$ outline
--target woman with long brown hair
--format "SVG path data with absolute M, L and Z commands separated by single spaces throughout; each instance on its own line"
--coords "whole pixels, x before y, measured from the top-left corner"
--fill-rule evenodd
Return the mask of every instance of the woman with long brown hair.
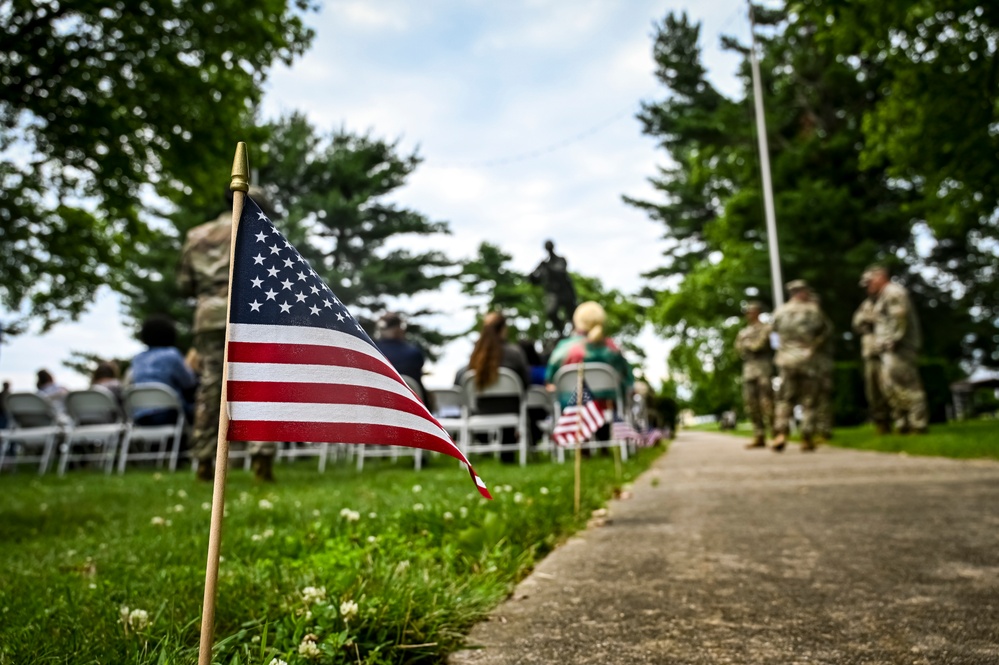
M 474 347 L 467 369 L 475 371 L 474 382 L 475 390 L 482 390 L 497 381 L 500 367 L 505 367 L 514 371 L 521 378 L 523 391 L 530 383 L 530 369 L 523 350 L 518 346 L 507 341 L 508 327 L 504 315 L 496 311 L 485 314 L 479 338 Z M 480 414 L 495 414 L 515 412 L 520 408 L 521 397 L 485 396 L 476 398 L 476 411 Z M 517 443 L 517 433 L 515 428 L 502 428 L 502 443 Z M 505 451 L 500 455 L 503 462 L 513 462 L 517 460 L 514 453 Z M 459 376 L 465 372 L 459 372 Z
M 500 367 L 505 367 L 513 370 L 520 376 L 525 387 L 530 384 L 530 370 L 525 354 L 520 347 L 507 341 L 508 326 L 504 315 L 496 311 L 487 313 L 484 317 L 480 335 L 473 349 L 468 368 L 475 371 L 475 387 L 480 390 L 494 383 L 498 376 Z

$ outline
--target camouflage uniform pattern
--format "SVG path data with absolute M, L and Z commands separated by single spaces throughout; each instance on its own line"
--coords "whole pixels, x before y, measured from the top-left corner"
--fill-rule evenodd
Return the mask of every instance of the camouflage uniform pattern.
M 879 294 L 875 306 L 874 334 L 881 361 L 881 383 L 895 426 L 899 431 L 924 430 L 928 423 L 928 416 L 926 398 L 917 367 L 917 357 L 922 341 L 918 318 L 905 288 L 893 282 L 888 282 Z
M 853 315 L 852 326 L 855 333 L 860 336 L 863 367 L 865 394 L 868 404 L 870 418 L 879 428 L 888 428 L 890 421 L 890 416 L 881 381 L 882 366 L 878 347 L 874 332 L 877 315 L 876 307 L 877 299 L 873 297 L 867 297 L 861 304 Z
M 830 334 L 828 319 L 816 304 L 792 299 L 775 311 L 772 327 L 779 337 L 779 343 L 774 362 L 779 370 L 781 381 L 776 403 L 774 430 L 777 435 L 787 435 L 794 406 L 799 403 L 803 409 L 803 418 L 801 428 L 803 438 L 810 441 L 815 431 L 815 405 L 818 388 L 818 377 L 819 369 L 815 356 L 816 349 L 823 345 Z
M 194 347 L 200 359 L 200 381 L 195 398 L 195 411 L 191 440 L 191 456 L 198 461 L 212 461 L 216 454 L 222 385 L 225 341 L 232 213 L 227 211 L 214 220 L 198 226 L 190 230 L 182 250 L 178 282 L 182 294 L 197 298 L 193 329 L 194 335 Z M 248 445 L 250 455 L 275 456 L 278 449 L 274 442 L 253 442 Z
M 758 321 L 740 329 L 735 341 L 735 347 L 743 362 L 742 373 L 742 389 L 744 405 L 753 426 L 755 438 L 764 438 L 768 427 L 773 428 L 774 407 L 772 386 L 773 366 L 773 355 L 770 345 L 771 326 Z
M 816 388 L 815 419 L 816 432 L 820 436 L 827 439 L 831 436 L 833 421 L 833 407 L 832 400 L 833 396 L 835 363 L 834 359 L 835 347 L 835 341 L 832 322 L 827 316 L 823 315 L 826 321 L 826 326 L 827 333 L 821 345 L 815 350 Z

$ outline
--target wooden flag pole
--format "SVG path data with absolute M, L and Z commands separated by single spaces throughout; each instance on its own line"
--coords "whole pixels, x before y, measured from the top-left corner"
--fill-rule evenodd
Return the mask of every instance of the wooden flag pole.
M 229 420 L 227 397 L 229 332 L 228 317 L 231 307 L 231 289 L 237 229 L 242 210 L 245 194 L 249 188 L 249 168 L 246 143 L 238 142 L 232 170 L 230 188 L 233 192 L 232 226 L 230 245 L 229 282 L 224 352 L 219 423 L 210 527 L 199 652 L 199 665 L 211 665 L 220 552 L 222 523 L 224 512 L 225 486 L 229 452 L 228 430 Z
M 580 512 L 581 496 L 581 461 L 582 457 L 581 453 L 582 435 L 582 408 L 584 377 L 584 363 L 580 363 L 577 375 L 577 439 L 576 443 L 574 469 L 575 473 L 574 498 L 574 513 L 577 518 Z

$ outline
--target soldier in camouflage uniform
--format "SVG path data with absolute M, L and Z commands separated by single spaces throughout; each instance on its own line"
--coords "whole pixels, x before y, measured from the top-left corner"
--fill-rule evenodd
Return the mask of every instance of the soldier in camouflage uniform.
M 823 313 L 828 333 L 820 347 L 815 350 L 816 388 L 815 419 L 816 436 L 815 443 L 821 443 L 831 438 L 833 421 L 833 398 L 835 367 L 835 341 L 833 324 L 829 317 Z M 810 299 L 821 311 L 821 298 L 815 291 L 809 290 Z
M 793 408 L 797 403 L 803 407 L 802 431 L 802 451 L 811 451 L 815 449 L 815 404 L 818 387 L 818 368 L 815 358 L 816 350 L 822 346 L 831 332 L 828 326 L 828 319 L 811 299 L 807 283 L 802 280 L 794 280 L 786 285 L 791 299 L 775 311 L 772 327 L 779 339 L 775 360 L 780 373 L 781 383 L 778 393 L 775 414 L 773 450 L 780 453 L 786 445 Z
M 773 429 L 773 395 L 772 388 L 773 366 L 773 352 L 770 345 L 770 326 L 760 321 L 762 306 L 758 301 L 752 301 L 747 304 L 745 311 L 747 325 L 738 332 L 735 342 L 735 347 L 743 362 L 742 377 L 742 390 L 745 409 L 753 425 L 755 439 L 746 448 L 764 448 L 767 428 Z
M 227 191 L 230 210 L 220 214 L 216 219 L 192 228 L 188 233 L 183 247 L 178 275 L 178 285 L 183 295 L 197 298 L 193 329 L 194 336 L 193 345 L 200 362 L 200 381 L 195 398 L 195 410 L 191 440 L 191 455 L 197 462 L 197 478 L 207 481 L 213 481 L 212 463 L 216 454 L 220 409 L 226 324 L 232 221 L 232 193 Z M 274 442 L 250 442 L 249 447 L 254 472 L 259 480 L 273 481 L 273 461 L 278 449 Z M 256 201 L 261 202 L 260 192 L 250 191 Z
M 852 326 L 855 333 L 860 337 L 865 391 L 870 417 L 880 435 L 890 432 L 889 411 L 881 383 L 881 363 L 874 333 L 877 297 L 868 297 L 861 304 L 853 315 Z M 867 287 L 866 277 L 861 280 L 861 286 Z
M 912 432 L 923 433 L 927 430 L 928 418 L 926 397 L 917 367 L 917 358 L 922 342 L 919 321 L 906 289 L 901 285 L 891 281 L 887 269 L 879 265 L 874 265 L 865 270 L 862 280 L 866 282 L 868 295 L 876 298 L 874 309 L 874 342 L 880 357 L 881 383 L 896 428 L 903 433 Z

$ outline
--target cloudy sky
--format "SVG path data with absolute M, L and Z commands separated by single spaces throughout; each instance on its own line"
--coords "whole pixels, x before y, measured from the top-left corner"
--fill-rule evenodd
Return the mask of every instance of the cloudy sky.
M 417 150 L 424 160 L 396 201 L 450 224 L 452 236 L 436 240 L 451 257 L 466 258 L 484 241 L 495 243 L 514 256 L 514 267 L 527 272 L 544 257 L 543 242 L 550 237 L 573 270 L 601 278 L 607 286 L 634 292 L 641 284 L 640 274 L 660 265 L 661 229 L 621 201 L 621 195 L 653 196 L 646 180 L 665 159 L 650 139 L 643 137 L 634 115 L 641 101 L 664 96 L 652 75 L 651 26 L 665 16 L 666 4 L 644 0 L 508 0 L 502 3 L 464 0 L 326 0 L 320 13 L 306 18 L 317 32 L 311 51 L 289 68 L 278 67 L 272 73 L 263 110 L 270 117 L 300 109 L 322 130 L 340 127 L 400 141 L 402 151 Z M 87 381 L 61 366 L 72 350 L 126 357 L 142 348 L 122 325 L 115 296 L 106 292 L 78 323 L 60 325 L 45 336 L 29 335 L 7 342 L 0 353 L 0 377 L 13 380 L 15 390 L 32 389 L 35 369 L 48 366 L 65 385 L 81 388 Z M 735 95 L 741 87 L 735 76 L 738 59 L 718 48 L 721 33 L 747 38 L 746 4 L 738 0 L 677 0 L 668 6 L 702 22 L 702 47 L 711 79 L 724 92 Z M 449 332 L 467 328 L 475 317 L 454 291 L 425 297 L 418 305 L 429 304 L 444 312 L 438 325 Z M 471 342 L 457 342 L 431 370 L 428 386 L 447 385 L 469 354 Z M 641 338 L 651 353 L 646 373 L 654 379 L 663 376 L 665 344 L 648 333 Z

